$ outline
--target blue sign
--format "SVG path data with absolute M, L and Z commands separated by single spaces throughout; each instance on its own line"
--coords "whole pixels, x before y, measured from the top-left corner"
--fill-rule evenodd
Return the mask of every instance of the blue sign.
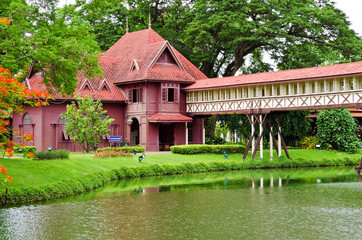
M 122 136 L 110 136 L 109 138 L 109 142 L 122 142 Z

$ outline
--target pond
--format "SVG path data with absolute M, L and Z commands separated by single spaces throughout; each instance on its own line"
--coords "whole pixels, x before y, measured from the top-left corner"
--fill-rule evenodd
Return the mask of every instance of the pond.
M 362 179 L 350 168 L 329 168 L 245 171 L 223 172 L 124 180 L 111 183 L 100 189 L 86 194 L 58 201 L 4 208 L 0 208 L 0 239 L 362 239 Z

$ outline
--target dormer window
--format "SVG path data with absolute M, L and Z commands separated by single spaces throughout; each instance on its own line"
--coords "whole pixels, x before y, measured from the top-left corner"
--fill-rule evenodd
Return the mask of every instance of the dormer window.
M 132 61 L 132 63 L 130 69 L 130 71 L 134 71 L 137 70 L 138 72 L 139 68 L 140 70 L 139 65 L 135 59 Z

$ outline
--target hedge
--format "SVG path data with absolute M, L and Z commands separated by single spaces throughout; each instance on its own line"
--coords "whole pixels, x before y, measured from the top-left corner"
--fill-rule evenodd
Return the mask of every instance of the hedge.
M 245 144 L 237 145 L 211 145 L 204 144 L 200 145 L 183 145 L 171 146 L 171 150 L 173 153 L 184 154 L 193 154 L 210 153 L 214 153 L 218 154 L 220 153 L 227 152 L 228 154 L 235 153 L 242 153 L 244 152 L 246 147 Z
M 112 150 L 113 151 L 122 151 L 120 150 L 127 152 L 132 152 L 135 148 L 137 153 L 141 153 L 145 152 L 145 148 L 141 146 L 124 146 L 122 147 L 108 147 L 97 149 L 97 152 L 108 151 Z
M 98 187 L 102 186 L 106 183 L 113 180 L 141 177 L 182 174 L 217 171 L 242 170 L 262 168 L 282 168 L 305 167 L 335 166 L 350 165 L 358 165 L 359 159 L 352 159 L 347 157 L 343 159 L 329 159 L 325 158 L 318 160 L 308 160 L 300 158 L 293 160 L 282 157 L 273 160 L 261 159 L 248 160 L 244 162 L 240 161 L 227 161 L 227 160 L 215 162 L 184 163 L 180 165 L 159 165 L 155 164 L 148 166 L 142 166 L 134 168 L 120 167 L 122 168 L 105 171 L 101 171 L 73 179 L 63 180 L 59 182 L 31 187 L 23 188 L 9 188 L 7 205 L 21 204 L 26 203 L 48 200 L 61 198 L 87 192 Z M 0 206 L 5 205 L 5 194 L 3 190 L 0 194 Z
M 59 159 L 69 159 L 69 152 L 65 150 L 56 150 L 54 151 L 45 151 L 37 152 L 35 155 L 34 161 L 35 160 L 42 160 Z

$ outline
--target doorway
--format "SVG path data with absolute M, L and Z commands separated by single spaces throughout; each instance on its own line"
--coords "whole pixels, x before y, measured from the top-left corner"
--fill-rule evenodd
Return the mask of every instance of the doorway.
M 131 129 L 131 145 L 134 146 L 138 145 L 140 144 L 139 137 L 139 120 L 138 122 L 137 118 L 133 118 L 132 120 Z
M 161 123 L 159 129 L 159 150 L 162 151 L 169 151 L 171 146 L 175 145 L 174 144 L 174 126 L 170 123 Z

